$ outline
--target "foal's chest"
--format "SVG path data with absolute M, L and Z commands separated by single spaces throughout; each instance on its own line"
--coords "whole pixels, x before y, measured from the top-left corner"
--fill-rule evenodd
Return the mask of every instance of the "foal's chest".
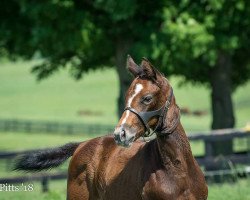
M 143 188 L 142 195 L 143 199 L 148 200 L 150 199 L 159 200 L 165 199 L 163 200 L 182 199 L 192 199 L 191 196 L 190 190 L 189 190 L 187 182 L 186 175 L 182 173 L 177 173 L 173 170 L 169 170 L 167 173 L 166 170 L 158 170 L 153 173 L 150 176 L 148 180 L 145 184 Z

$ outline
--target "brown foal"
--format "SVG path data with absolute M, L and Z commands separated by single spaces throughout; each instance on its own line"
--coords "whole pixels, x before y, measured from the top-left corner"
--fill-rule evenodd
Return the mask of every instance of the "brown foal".
M 141 65 L 137 66 L 130 56 L 128 58 L 127 65 L 129 70 L 135 77 L 126 95 L 126 108 L 114 132 L 114 137 L 108 136 L 96 138 L 80 144 L 76 149 L 71 160 L 68 172 L 68 176 L 67 199 L 72 200 L 86 199 L 101 200 L 176 200 L 193 199 L 202 200 L 207 199 L 208 191 L 204 176 L 193 156 L 191 151 L 189 142 L 180 121 L 180 114 L 178 106 L 176 104 L 172 89 L 167 79 L 150 64 L 148 60 L 143 59 Z M 140 137 L 150 134 L 150 127 L 156 134 L 156 139 L 146 142 L 136 140 Z
M 204 176 L 193 156 L 191 151 L 189 142 L 180 121 L 180 113 L 174 97 L 172 88 L 166 78 L 159 72 L 145 59 L 142 60 L 141 66 L 137 66 L 134 62 L 131 57 L 128 57 L 127 65 L 129 70 L 135 77 L 126 95 L 126 108 L 114 132 L 114 137 L 106 136 L 97 138 L 81 143 L 70 143 L 57 148 L 44 150 L 25 155 L 18 159 L 15 166 L 16 170 L 38 171 L 55 167 L 62 163 L 73 154 L 68 171 L 67 200 L 185 200 L 203 200 L 207 199 L 208 191 Z M 147 136 L 156 132 L 156 139 L 146 142 L 137 140 L 138 138 Z M 151 128 L 154 132 L 149 132 Z

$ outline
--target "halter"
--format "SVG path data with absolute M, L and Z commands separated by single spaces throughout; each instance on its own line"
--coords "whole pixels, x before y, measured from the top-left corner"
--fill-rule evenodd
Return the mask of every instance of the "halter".
M 162 120 L 165 114 L 166 114 L 165 111 L 167 112 L 171 103 L 172 98 L 173 94 L 173 90 L 171 87 L 171 92 L 169 96 L 166 101 L 166 102 L 162 107 L 157 110 L 145 112 L 139 112 L 134 109 L 135 108 L 127 107 L 123 110 L 125 111 L 127 110 L 135 114 L 140 120 L 144 126 L 146 131 L 143 136 L 144 137 L 148 137 L 150 136 L 157 131 L 162 123 Z M 154 132 L 150 132 L 150 128 L 148 125 L 148 121 L 153 117 L 154 117 L 157 116 L 159 117 L 156 128 L 152 131 Z

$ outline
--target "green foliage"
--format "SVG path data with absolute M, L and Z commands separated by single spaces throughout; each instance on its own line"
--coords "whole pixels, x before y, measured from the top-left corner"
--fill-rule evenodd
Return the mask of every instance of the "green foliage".
M 211 80 L 211 71 L 216 65 L 218 57 L 221 53 L 228 55 L 232 59 L 233 69 L 231 76 L 234 87 L 246 82 L 250 76 L 249 56 L 250 52 L 249 44 L 250 46 L 250 2 L 245 0 L 226 1 L 224 0 L 217 0 L 195 1 L 183 0 L 169 2 L 165 8 L 163 13 L 164 21 L 160 36 L 155 34 L 153 38 L 154 46 L 153 58 L 160 61 L 158 66 L 165 66 L 161 68 L 168 74 L 175 74 L 184 76 L 187 81 L 203 83 L 209 83 Z
M 90 69 L 94 69 L 105 66 L 110 66 L 114 65 L 114 58 L 121 45 L 125 44 L 129 46 L 136 42 L 136 46 L 133 52 L 137 57 L 145 55 L 145 50 L 137 51 L 140 49 L 148 49 L 148 40 L 151 33 L 159 27 L 159 22 L 162 3 L 149 2 L 140 1 L 136 2 L 131 0 L 127 1 L 117 1 L 111 0 L 105 1 L 101 0 L 89 1 L 65 0 L 61 1 L 55 0 L 36 1 L 28 0 L 19 1 L 15 0 L 4 0 L 0 11 L 2 14 L 0 21 L 1 35 L 0 44 L 0 55 L 8 55 L 13 58 L 20 56 L 25 58 L 29 58 L 33 56 L 35 52 L 40 54 L 45 59 L 43 63 L 33 68 L 33 72 L 37 75 L 38 79 L 43 79 L 57 71 L 62 67 L 67 67 L 71 69 L 71 74 L 77 79 L 81 78 L 82 74 Z M 149 55 L 149 49 L 146 54 Z
M 68 0 L 47 0 L 43 1 L 21 0 L 2 0 L 0 11 L 0 55 L 8 55 L 13 58 L 20 56 L 30 59 L 36 51 L 45 59 L 43 63 L 32 69 L 39 79 L 45 78 L 62 67 L 69 67 L 73 76 L 78 79 L 82 77 L 82 74 L 90 69 L 94 69 L 105 66 L 113 66 L 116 54 L 121 46 L 128 45 L 128 51 L 138 59 L 144 56 L 151 58 L 167 74 L 175 74 L 184 76 L 185 80 L 202 83 L 209 83 L 211 71 L 216 64 L 218 56 L 221 52 L 229 54 L 232 59 L 233 65 L 232 79 L 235 87 L 245 82 L 250 76 L 249 58 L 250 30 L 250 2 L 246 0 L 236 0 L 232 1 L 218 0 L 192 1 L 188 0 L 174 1 L 135 1 L 129 0 L 125 1 L 103 0 L 86 1 Z

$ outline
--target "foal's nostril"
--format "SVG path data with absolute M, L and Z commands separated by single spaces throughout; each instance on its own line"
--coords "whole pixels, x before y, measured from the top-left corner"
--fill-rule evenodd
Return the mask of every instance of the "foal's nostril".
M 124 129 L 122 129 L 120 133 L 121 140 L 122 138 L 124 140 L 126 137 L 126 133 Z

